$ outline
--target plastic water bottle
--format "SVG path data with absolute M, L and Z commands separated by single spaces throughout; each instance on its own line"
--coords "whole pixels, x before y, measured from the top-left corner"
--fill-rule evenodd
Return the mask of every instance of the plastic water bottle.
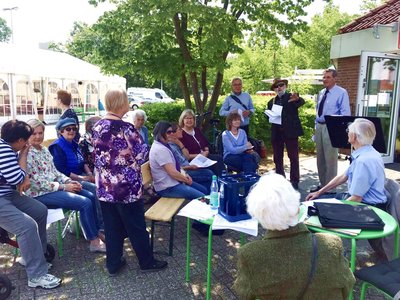
M 216 214 L 219 206 L 219 191 L 218 187 L 217 176 L 215 175 L 213 175 L 212 180 L 210 191 L 210 204 L 211 208 Z

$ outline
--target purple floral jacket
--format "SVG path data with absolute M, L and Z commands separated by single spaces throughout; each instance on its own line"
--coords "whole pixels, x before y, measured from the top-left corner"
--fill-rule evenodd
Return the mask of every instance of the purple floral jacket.
M 137 201 L 141 197 L 143 189 L 141 171 L 141 165 L 146 161 L 149 151 L 148 145 L 146 145 L 138 132 L 131 123 L 120 120 L 101 119 L 93 128 L 93 142 L 95 157 L 95 174 L 98 200 L 102 201 L 116 203 L 129 203 Z

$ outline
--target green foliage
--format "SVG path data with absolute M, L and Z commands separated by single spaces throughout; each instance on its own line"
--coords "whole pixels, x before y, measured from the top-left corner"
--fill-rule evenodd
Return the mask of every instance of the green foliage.
M 252 36 L 253 40 L 278 40 L 277 36 L 290 39 L 295 32 L 303 30 L 307 24 L 298 17 L 306 14 L 304 10 L 313 0 L 284 1 L 276 0 L 227 0 L 223 1 L 171 0 L 113 0 L 118 9 L 104 14 L 97 23 L 90 27 L 82 26 L 73 31 L 73 37 L 67 48 L 76 55 L 100 66 L 103 71 L 133 78 L 139 77 L 141 81 L 147 84 L 163 79 L 167 85 L 174 86 L 180 85 L 186 108 L 193 106 L 189 95 L 193 97 L 195 110 L 200 113 L 206 110 L 214 112 L 220 91 L 228 53 L 234 54 L 241 53 L 244 38 L 243 33 L 251 30 L 256 34 Z M 209 102 L 208 90 L 214 91 Z M 91 3 L 96 4 L 104 0 L 90 0 Z M 262 72 L 260 65 L 258 72 Z
M 176 101 L 175 103 L 169 104 L 162 103 L 146 104 L 140 108 L 146 112 L 148 118 L 145 125 L 149 129 L 150 135 L 156 123 L 161 120 L 164 120 L 172 122 L 178 122 L 180 114 L 185 108 L 184 101 Z M 252 115 L 250 125 L 250 136 L 264 141 L 265 145 L 271 150 L 272 148 L 270 140 L 271 125 L 264 113 L 267 104 L 270 98 L 263 96 L 252 96 L 253 102 L 256 110 L 255 114 Z M 309 99 L 305 99 L 307 103 L 301 107 L 299 111 L 299 115 L 304 131 L 304 135 L 299 138 L 299 146 L 302 152 L 307 153 L 311 153 L 315 151 L 315 145 L 311 138 L 314 132 L 315 110 L 315 104 L 313 100 Z M 216 129 L 222 132 L 225 128 L 225 118 L 218 115 L 219 110 L 226 96 L 220 96 L 218 102 L 216 112 L 212 117 L 221 120 Z M 207 129 L 204 133 L 207 138 L 211 141 L 211 129 Z
M 7 22 L 2 18 L 0 18 L 0 42 L 6 42 L 10 40 L 12 33 L 11 29 L 7 26 Z

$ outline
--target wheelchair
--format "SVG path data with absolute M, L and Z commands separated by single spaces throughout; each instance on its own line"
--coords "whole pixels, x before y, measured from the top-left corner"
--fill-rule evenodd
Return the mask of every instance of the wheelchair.
M 3 300 L 9 297 L 12 291 L 16 287 L 13 287 L 11 282 L 7 276 L 3 274 L 0 274 L 0 300 Z M 16 240 L 10 238 L 8 232 L 2 228 L 0 228 L 0 243 L 7 244 L 13 247 L 18 249 L 19 248 L 18 244 Z M 45 256 L 47 262 L 51 262 L 54 259 L 55 255 L 55 251 L 54 247 L 50 244 L 47 244 L 47 246 Z

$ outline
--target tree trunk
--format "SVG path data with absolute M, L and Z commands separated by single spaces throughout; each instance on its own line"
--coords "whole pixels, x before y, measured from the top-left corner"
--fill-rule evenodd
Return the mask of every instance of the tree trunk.
M 192 109 L 192 104 L 190 100 L 190 95 L 187 79 L 184 70 L 182 70 L 181 78 L 179 83 L 183 94 L 185 103 L 185 107 L 189 109 Z M 184 68 L 185 67 L 181 68 L 184 69 Z

